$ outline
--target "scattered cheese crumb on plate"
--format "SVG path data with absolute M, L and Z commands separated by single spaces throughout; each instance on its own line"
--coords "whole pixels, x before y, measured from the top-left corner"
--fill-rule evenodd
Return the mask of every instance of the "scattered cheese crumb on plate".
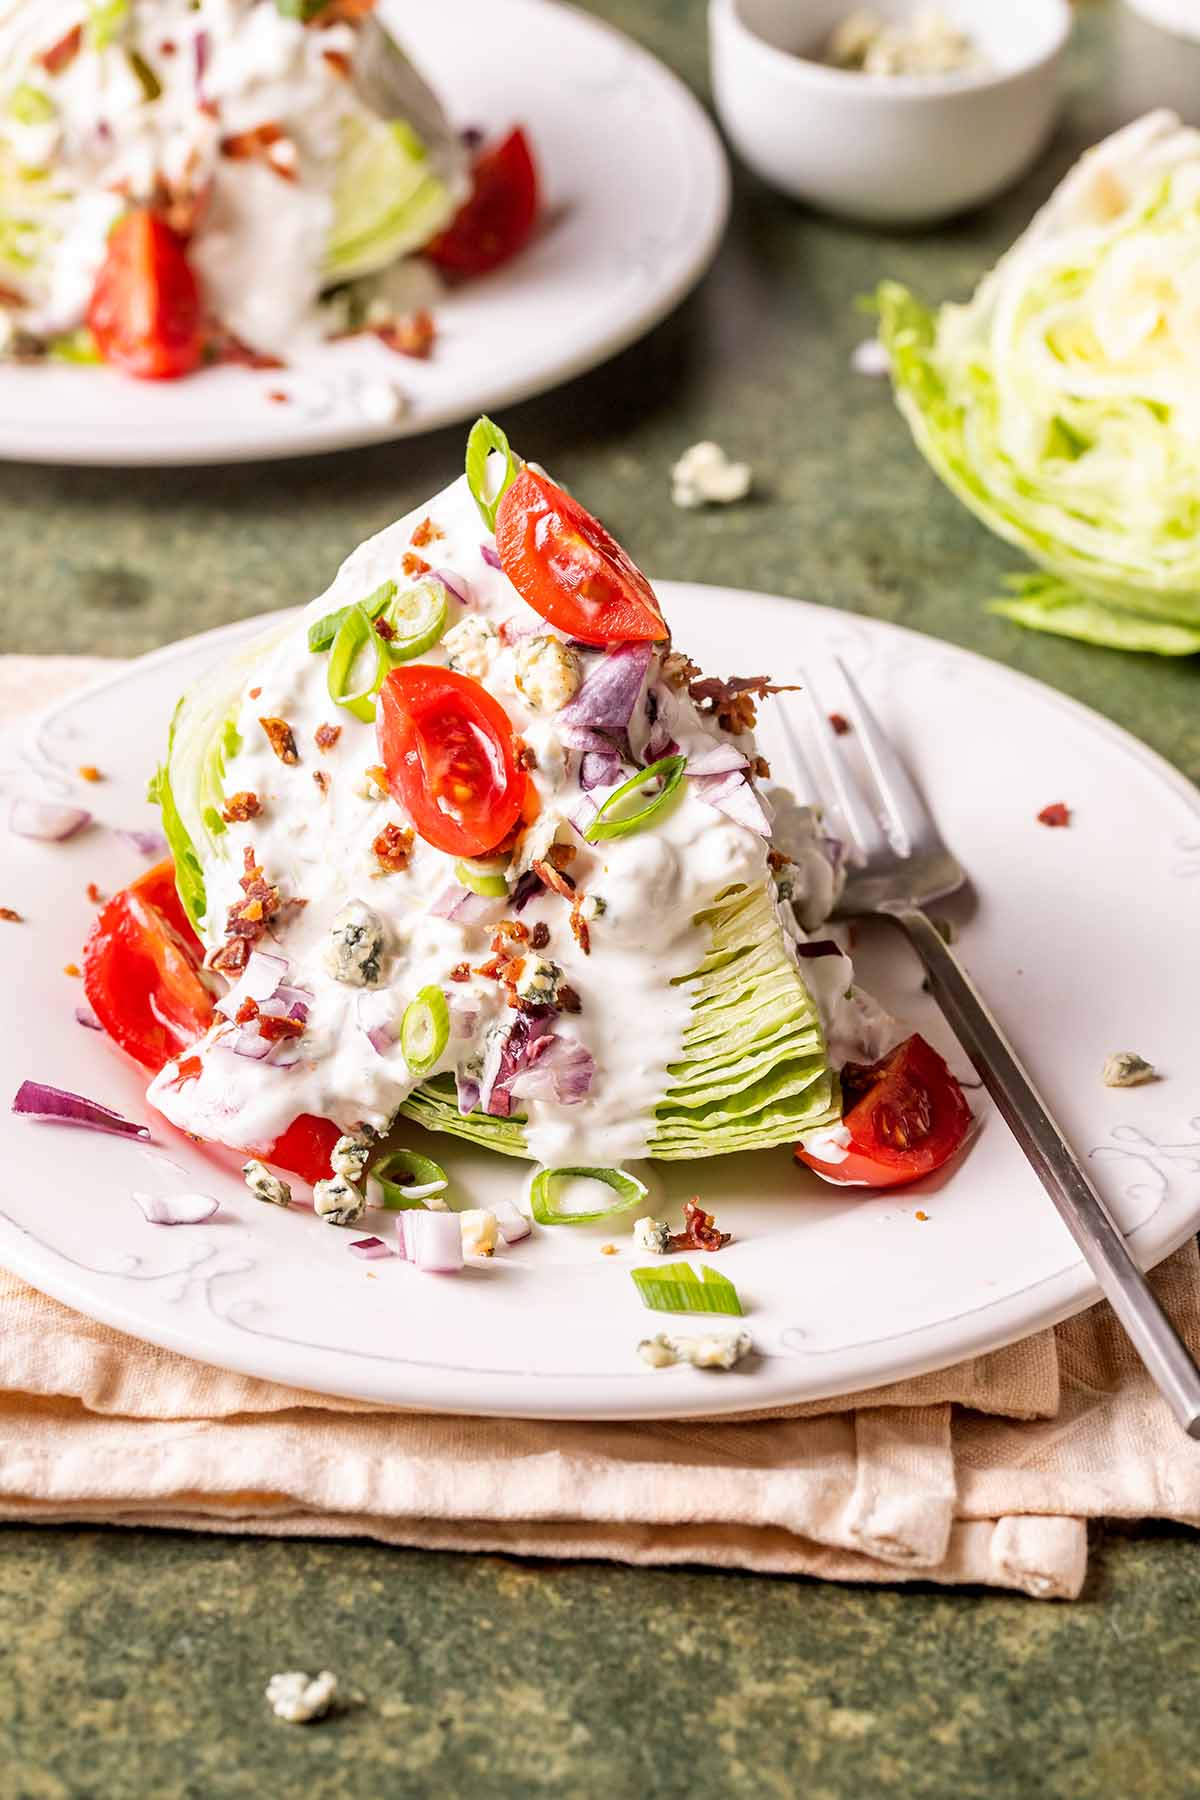
M 311 1679 L 305 1671 L 288 1671 L 275 1674 L 270 1679 L 265 1690 L 265 1696 L 277 1718 L 290 1723 L 306 1723 L 322 1718 L 328 1713 L 336 1698 L 338 1686 L 337 1676 L 325 1669 Z
M 732 461 L 721 447 L 712 441 L 702 441 L 690 447 L 672 467 L 672 499 L 675 505 L 687 509 L 697 508 L 706 504 L 729 504 L 745 498 L 751 488 L 752 472 L 748 463 Z

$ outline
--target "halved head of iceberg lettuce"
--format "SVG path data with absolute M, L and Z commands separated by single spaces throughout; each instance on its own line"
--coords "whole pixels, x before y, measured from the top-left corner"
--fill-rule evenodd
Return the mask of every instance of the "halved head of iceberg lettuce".
M 669 1067 L 670 1084 L 655 1110 L 647 1154 L 658 1160 L 687 1160 L 793 1143 L 799 1135 L 836 1122 L 841 1115 L 839 1082 L 829 1062 L 818 1013 L 780 925 L 768 886 L 732 888 L 696 919 L 710 930 L 710 948 L 702 963 L 684 982 L 693 1003 L 680 1058 Z M 503 1154 L 528 1157 L 522 1118 L 459 1113 L 453 1076 L 441 1076 L 416 1089 L 400 1110 L 430 1130 L 447 1132 Z

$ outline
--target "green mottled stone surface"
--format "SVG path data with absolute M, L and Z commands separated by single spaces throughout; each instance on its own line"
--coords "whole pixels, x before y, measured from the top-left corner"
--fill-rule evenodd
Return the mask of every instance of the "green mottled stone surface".
M 834 1588 L 722 1574 L 548 1566 L 390 1551 L 366 1545 L 282 1543 L 77 1530 L 0 1532 L 0 1800 L 319 1795 L 775 1796 L 851 1800 L 876 1792 L 942 1800 L 1173 1800 L 1200 1792 L 1195 1765 L 1200 1552 L 1188 1534 L 1154 1528 L 1101 1540 L 1084 1600 L 1070 1608 L 997 1595 Z M 926 471 L 881 384 L 850 375 L 848 352 L 869 329 L 853 300 L 889 273 L 936 297 L 963 295 L 1086 142 L 1156 98 L 1159 76 L 1200 95 L 1200 59 L 1111 6 L 1091 5 L 1080 19 L 1065 124 L 1041 165 L 1015 193 L 972 217 L 918 237 L 867 233 L 804 213 L 739 175 L 734 225 L 710 280 L 667 324 L 606 368 L 504 416 L 515 442 L 559 471 L 654 573 L 771 589 L 914 625 L 1041 676 L 1137 732 L 1194 777 L 1200 776 L 1200 669 L 1027 636 L 981 609 L 1019 558 L 985 533 Z M 461 465 L 458 429 L 390 447 L 252 470 L 115 473 L 0 467 L 0 649 L 136 653 L 187 632 L 311 597 L 355 543 L 445 483 Z M 630 29 L 704 93 L 706 58 L 701 0 L 592 0 L 592 10 Z M 669 505 L 669 462 L 702 435 L 756 466 L 753 503 L 697 517 Z M 260 1692 L 275 1669 L 330 1665 L 368 1701 L 306 1731 L 271 1721 Z

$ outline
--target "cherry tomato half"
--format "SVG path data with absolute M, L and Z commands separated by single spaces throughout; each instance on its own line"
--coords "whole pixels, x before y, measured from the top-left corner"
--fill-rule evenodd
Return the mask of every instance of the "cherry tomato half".
M 496 516 L 496 544 L 503 570 L 526 602 L 552 624 L 587 644 L 602 645 L 633 640 L 654 641 L 666 638 L 668 631 L 651 584 L 599 522 L 546 476 L 526 467 L 503 495 Z
M 311 1185 L 330 1177 L 332 1172 L 331 1157 L 334 1146 L 342 1134 L 341 1128 L 332 1122 L 314 1115 L 300 1114 L 264 1156 L 264 1160 L 288 1172 L 296 1174 Z
M 536 170 L 524 132 L 518 127 L 502 140 L 482 149 L 472 167 L 472 193 L 448 227 L 427 246 L 425 254 L 448 274 L 471 275 L 483 274 L 501 265 L 524 247 L 531 235 L 539 207 L 538 183 Z
M 496 847 L 509 833 L 520 818 L 528 781 L 517 765 L 512 726 L 502 706 L 477 681 L 455 671 L 412 662 L 392 670 L 380 689 L 377 730 L 379 747 L 391 791 L 422 838 L 440 850 L 458 856 L 478 856 Z
M 155 1073 L 207 1030 L 214 1012 L 213 996 L 201 977 L 202 950 L 176 894 L 173 864 L 167 859 L 107 901 L 91 930 L 83 954 L 84 988 L 93 1011 L 106 1032 L 142 1066 Z
M 129 213 L 115 226 L 90 300 L 87 322 L 103 360 L 138 378 L 150 380 L 174 379 L 191 373 L 200 362 L 203 346 L 200 292 L 181 240 L 156 213 L 144 208 Z
M 846 1064 L 841 1073 L 845 1111 L 843 1122 L 852 1139 L 842 1162 L 821 1161 L 797 1145 L 794 1157 L 832 1183 L 890 1187 L 914 1181 L 939 1169 L 960 1149 L 974 1120 L 960 1085 L 941 1057 L 921 1036 L 914 1034 L 874 1065 Z

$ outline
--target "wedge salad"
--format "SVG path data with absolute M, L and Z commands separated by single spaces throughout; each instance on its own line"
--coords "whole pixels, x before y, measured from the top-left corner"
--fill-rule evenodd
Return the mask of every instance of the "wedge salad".
M 276 362 L 322 339 L 371 329 L 400 351 L 425 354 L 431 341 L 428 309 L 443 281 L 485 272 L 519 250 L 529 237 L 537 210 L 537 174 L 521 131 L 473 152 L 447 122 L 442 106 L 374 14 L 374 0 L 0 0 L 0 355 L 107 363 L 142 379 L 170 379 L 217 360 Z
M 954 1078 L 923 1040 L 904 1035 L 855 983 L 846 949 L 821 924 L 839 893 L 843 852 L 814 809 L 780 798 L 775 818 L 753 732 L 756 703 L 779 690 L 767 677 L 708 677 L 674 646 L 651 584 L 597 521 L 538 466 L 521 462 L 495 424 L 480 419 L 470 435 L 465 476 L 358 549 L 303 615 L 285 617 L 181 698 L 154 787 L 172 857 L 103 906 L 83 958 L 87 999 L 103 1029 L 152 1074 L 149 1103 L 183 1132 L 246 1154 L 246 1182 L 264 1201 L 288 1201 L 279 1168 L 315 1184 L 317 1210 L 334 1224 L 357 1224 L 372 1188 L 400 1206 L 434 1205 L 446 1179 L 429 1157 L 407 1151 L 398 1173 L 386 1137 L 404 1119 L 543 1166 L 532 1187 L 534 1217 L 553 1224 L 637 1207 L 647 1190 L 627 1166 L 641 1159 L 688 1160 L 785 1144 L 829 1179 L 876 1187 L 930 1173 L 959 1149 L 971 1119 Z M 688 1242 L 713 1250 L 727 1239 L 696 1205 Z M 567 1178 L 589 1181 L 590 1211 L 567 1205 Z

